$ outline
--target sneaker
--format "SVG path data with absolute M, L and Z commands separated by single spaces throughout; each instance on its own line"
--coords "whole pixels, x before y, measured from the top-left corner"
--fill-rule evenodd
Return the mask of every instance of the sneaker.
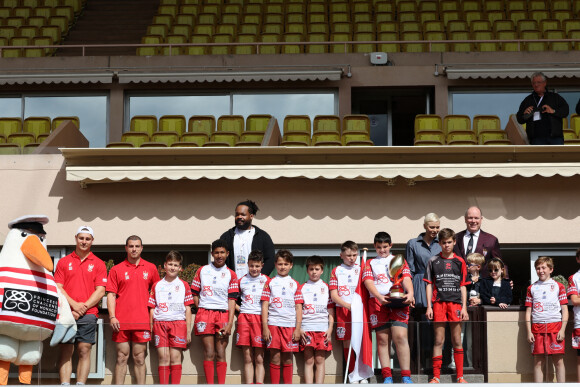
M 391 377 L 385 377 L 383 383 L 384 384 L 393 384 L 393 378 Z
M 463 377 L 459 377 L 458 379 L 457 377 L 457 383 L 468 383 Z
M 358 383 L 363 384 L 367 384 L 369 383 L 367 379 L 363 379 Z
M 429 384 L 438 384 L 440 383 L 440 379 L 436 377 L 433 377 L 429 382 Z
M 453 370 L 457 369 L 456 368 L 456 365 L 453 359 L 450 364 L 446 367 Z
M 405 377 L 402 377 L 402 383 L 405 384 L 413 384 L 413 382 L 411 378 L 412 377 L 407 376 L 403 376 Z
M 351 382 L 349 383 L 351 384 L 359 384 L 359 381 L 353 381 Z

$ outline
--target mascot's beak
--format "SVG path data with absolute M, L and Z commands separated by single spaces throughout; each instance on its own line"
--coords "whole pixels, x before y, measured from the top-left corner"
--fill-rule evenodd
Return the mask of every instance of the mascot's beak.
M 50 272 L 52 272 L 54 267 L 52 260 L 46 249 L 42 244 L 38 236 L 34 235 L 28 235 L 22 245 L 21 248 L 22 253 L 32 262 L 38 265 L 43 267 Z

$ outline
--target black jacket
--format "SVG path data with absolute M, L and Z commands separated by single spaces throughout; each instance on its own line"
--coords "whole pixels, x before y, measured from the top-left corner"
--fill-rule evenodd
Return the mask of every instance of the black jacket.
M 499 294 L 496 298 L 496 302 L 493 306 L 499 306 L 500 303 L 511 304 L 513 299 L 511 286 L 510 284 L 510 280 L 506 279 L 502 279 Z M 477 282 L 481 282 L 480 289 L 480 295 L 483 305 L 493 305 L 490 303 L 490 299 L 492 296 L 492 291 L 494 280 L 490 277 L 482 278 Z
M 270 275 L 274 268 L 275 262 L 275 249 L 271 238 L 268 233 L 256 226 L 252 225 L 255 230 L 251 248 L 253 250 L 261 250 L 264 256 L 264 265 L 262 271 L 262 273 L 268 276 Z M 235 230 L 235 226 L 221 235 L 220 239 L 224 240 L 228 244 L 229 255 L 226 260 L 226 264 L 231 270 L 235 271 L 235 258 L 233 242 L 234 242 Z
M 540 107 L 537 107 L 540 98 L 534 91 L 522 101 L 516 116 L 519 124 L 526 124 L 526 131 L 529 139 L 539 136 L 535 127 L 547 119 L 551 137 L 563 137 L 563 118 L 567 117 L 569 113 L 569 107 L 566 101 L 557 93 L 546 91 L 540 104 Z M 530 106 L 534 106 L 534 111 L 538 111 L 544 105 L 548 105 L 555 110 L 555 114 L 541 113 L 542 119 L 541 121 L 533 121 L 533 113 L 529 115 L 524 115 L 524 111 Z

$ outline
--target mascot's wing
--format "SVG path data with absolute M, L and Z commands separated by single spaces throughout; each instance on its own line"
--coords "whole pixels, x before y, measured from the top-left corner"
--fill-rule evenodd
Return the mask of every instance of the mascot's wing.
M 77 329 L 76 322 L 72 314 L 69 303 L 64 295 L 58 290 L 59 300 L 59 315 L 57 319 L 55 328 L 51 339 L 50 346 L 54 347 L 56 345 L 70 341 L 76 335 Z

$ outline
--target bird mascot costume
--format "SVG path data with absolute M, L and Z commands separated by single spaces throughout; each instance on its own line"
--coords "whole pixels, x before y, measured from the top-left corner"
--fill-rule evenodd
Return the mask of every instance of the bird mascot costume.
M 46 233 L 42 226 L 48 223 L 48 217 L 41 215 L 19 217 L 8 224 L 9 230 L 0 254 L 0 385 L 7 385 L 10 363 L 19 365 L 19 378 L 21 384 L 30 384 L 32 377 L 32 367 L 40 362 L 42 351 L 42 341 L 53 335 L 51 346 L 71 340 L 76 335 L 76 325 L 66 298 L 59 293 L 53 277 L 53 262 L 46 248 Z

